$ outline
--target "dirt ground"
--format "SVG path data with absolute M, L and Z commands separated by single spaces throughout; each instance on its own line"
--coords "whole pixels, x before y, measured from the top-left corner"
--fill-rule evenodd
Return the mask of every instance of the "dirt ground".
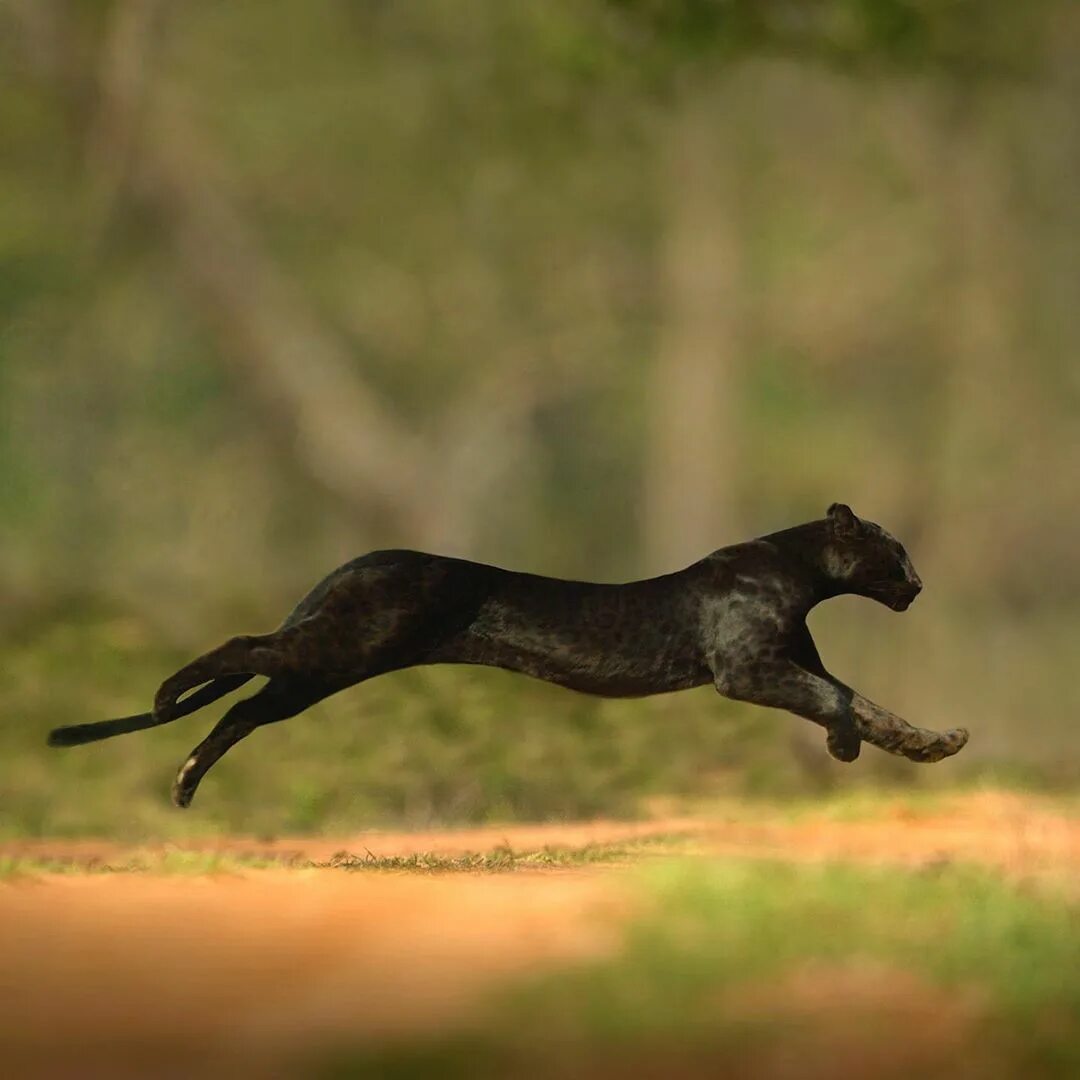
M 508 847 L 521 852 L 549 847 L 577 848 L 669 837 L 691 839 L 697 849 L 713 854 L 806 860 L 855 859 L 861 862 L 914 864 L 953 859 L 971 860 L 1027 875 L 1080 868 L 1080 818 L 1039 799 L 995 790 L 953 796 L 922 809 L 902 799 L 873 804 L 864 816 L 850 808 L 841 820 L 831 811 L 802 813 L 789 818 L 741 803 L 697 816 L 659 816 L 642 822 L 596 821 L 561 824 L 505 825 L 475 828 L 400 832 L 375 830 L 344 836 L 292 836 L 270 839 L 236 836 L 189 840 L 151 848 L 96 839 L 33 839 L 0 841 L 0 857 L 26 858 L 74 866 L 122 865 L 142 855 L 177 850 L 294 862 L 326 862 L 344 854 L 386 858 L 423 852 L 444 857 Z
M 516 850 L 536 850 L 548 846 L 579 848 L 594 844 L 606 844 L 674 834 L 699 834 L 710 827 L 709 821 L 693 817 L 668 817 L 639 822 L 594 821 L 577 823 L 495 826 L 478 828 L 399 832 L 375 830 L 344 836 L 292 836 L 270 840 L 238 836 L 209 838 L 169 844 L 171 849 L 233 855 L 245 858 L 271 858 L 287 863 L 303 860 L 323 863 L 342 853 L 380 858 L 409 855 L 418 852 L 452 856 L 509 846 Z M 0 855 L 59 861 L 74 864 L 120 864 L 147 851 L 147 847 L 94 839 L 78 840 L 29 839 L 0 842 Z
M 356 872 L 284 866 L 211 875 L 71 872 L 18 874 L 0 885 L 0 1044 L 9 1076 L 104 1076 L 134 1075 L 286 1075 L 309 1047 L 344 1039 L 431 1032 L 467 1020 L 502 982 L 613 951 L 634 904 L 618 866 L 521 870 L 503 874 L 416 874 Z M 489 850 L 506 844 L 521 852 L 551 845 L 577 847 L 676 834 L 690 838 L 691 850 L 728 856 L 926 862 L 954 859 L 984 860 L 1009 873 L 1080 878 L 1080 821 L 1010 795 L 986 795 L 957 799 L 932 814 L 887 807 L 870 820 L 835 820 L 824 816 L 754 821 L 741 816 L 665 819 L 633 824 L 611 822 L 265 841 L 238 838 L 188 845 L 194 849 L 322 862 L 343 851 L 380 856 Z M 0 844 L 0 856 L 121 863 L 135 853 L 112 843 L 35 841 Z M 914 996 L 905 984 L 865 973 L 841 974 L 839 984 L 862 1000 L 869 977 L 876 1000 L 910 1010 Z

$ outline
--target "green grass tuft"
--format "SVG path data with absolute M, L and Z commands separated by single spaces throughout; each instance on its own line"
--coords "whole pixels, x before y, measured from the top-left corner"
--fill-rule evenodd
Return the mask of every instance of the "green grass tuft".
M 269 869 L 424 872 L 429 873 L 474 872 L 504 872 L 535 869 L 556 869 L 619 864 L 646 856 L 685 852 L 692 839 L 682 834 L 660 834 L 617 843 L 592 843 L 581 846 L 548 846 L 538 849 L 517 850 L 504 844 L 484 852 L 467 852 L 453 855 L 426 851 L 390 856 L 342 851 L 325 861 L 313 861 L 294 854 L 224 853 L 168 848 L 163 850 L 139 852 L 121 863 L 93 857 L 64 857 L 0 856 L 0 880 L 48 874 L 135 874 L 188 875 L 226 874 Z
M 441 1075 L 548 1077 L 562 1075 L 758 1075 L 779 1045 L 797 1062 L 804 1054 L 812 1075 L 828 1075 L 821 1057 L 846 1025 L 881 1022 L 872 1014 L 845 1015 L 854 1003 L 841 995 L 831 1011 L 828 973 L 870 967 L 896 977 L 903 994 L 923 986 L 945 1024 L 957 1023 L 960 1042 L 932 1053 L 923 1075 L 957 1075 L 958 1061 L 967 1076 L 1076 1076 L 1080 1068 L 1080 907 L 1065 893 L 1008 884 L 989 871 L 955 864 L 917 872 L 836 865 L 804 866 L 768 862 L 693 860 L 649 866 L 639 880 L 647 914 L 628 929 L 620 954 L 608 961 L 556 974 L 501 997 L 485 1028 L 418 1046 L 386 1045 L 335 1060 L 327 1076 L 412 1075 L 420 1065 Z M 755 1011 L 738 1007 L 799 971 L 827 973 L 820 989 L 821 1008 L 808 1018 L 778 993 Z M 874 1035 L 886 1056 L 923 1037 L 917 1022 L 905 1029 L 902 1008 Z
M 686 848 L 689 838 L 681 834 L 665 834 L 617 843 L 593 843 L 578 847 L 550 845 L 536 850 L 516 851 L 508 845 L 502 845 L 485 852 L 446 855 L 429 852 L 419 852 L 404 856 L 379 856 L 369 852 L 362 855 L 341 852 L 325 863 L 312 865 L 350 870 L 365 870 L 443 872 L 468 871 L 501 872 L 518 870 L 571 868 L 593 865 L 612 865 L 651 855 L 671 854 Z

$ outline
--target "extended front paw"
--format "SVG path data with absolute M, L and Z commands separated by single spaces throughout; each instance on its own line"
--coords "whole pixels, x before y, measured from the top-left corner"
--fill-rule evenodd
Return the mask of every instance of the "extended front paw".
M 967 743 L 969 739 L 969 731 L 965 728 L 958 728 L 949 730 L 936 736 L 923 750 L 921 756 L 915 759 L 930 763 L 942 760 L 959 752 Z
M 852 762 L 859 757 L 861 746 L 861 740 L 853 724 L 836 725 L 828 730 L 826 745 L 829 755 L 842 762 Z

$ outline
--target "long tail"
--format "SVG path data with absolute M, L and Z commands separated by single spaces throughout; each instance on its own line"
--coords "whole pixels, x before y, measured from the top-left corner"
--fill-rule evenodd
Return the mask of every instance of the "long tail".
M 151 712 L 126 717 L 57 728 L 48 734 L 48 745 L 56 747 L 79 745 L 157 726 Z M 170 720 L 186 716 L 200 708 L 215 701 L 253 678 L 253 674 L 241 673 L 218 678 L 195 691 L 180 702 Z

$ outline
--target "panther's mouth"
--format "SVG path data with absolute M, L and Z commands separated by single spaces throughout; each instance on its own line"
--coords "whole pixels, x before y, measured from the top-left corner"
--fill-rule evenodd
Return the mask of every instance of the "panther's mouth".
M 885 586 L 870 590 L 873 598 L 877 599 L 892 610 L 898 612 L 906 611 L 922 589 L 917 586 L 907 586 L 895 587 Z

